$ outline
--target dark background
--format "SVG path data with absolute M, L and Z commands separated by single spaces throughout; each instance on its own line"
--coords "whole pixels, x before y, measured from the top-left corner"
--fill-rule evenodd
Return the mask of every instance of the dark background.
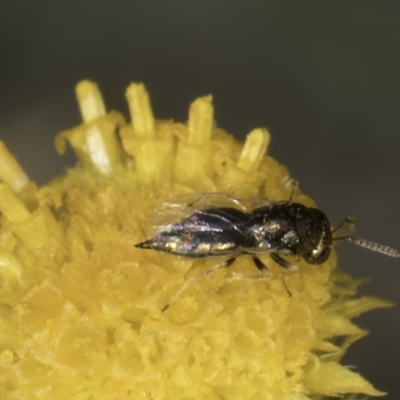
M 269 153 L 287 165 L 304 190 L 314 198 L 335 224 L 347 215 L 358 216 L 358 235 L 400 249 L 400 180 L 400 3 L 396 1 L 214 1 L 46 1 L 24 2 L 2 0 L 0 4 L 0 135 L 35 181 L 44 183 L 75 161 L 72 152 L 62 157 L 56 154 L 53 144 L 54 134 L 81 123 L 74 95 L 75 84 L 84 77 L 99 82 L 108 108 L 121 110 L 127 115 L 124 92 L 130 81 L 143 81 L 148 88 L 156 117 L 185 120 L 190 102 L 200 95 L 213 93 L 217 124 L 241 138 L 254 127 L 267 126 L 274 136 Z M 400 312 L 397 308 L 365 314 L 358 322 L 373 333 L 352 348 L 345 360 L 347 364 L 354 365 L 381 390 L 390 391 L 389 399 L 400 398 Z M 339 249 L 341 267 L 355 276 L 372 277 L 372 282 L 363 288 L 363 292 L 400 302 L 400 260 L 372 253 L 348 244 L 342 244 Z

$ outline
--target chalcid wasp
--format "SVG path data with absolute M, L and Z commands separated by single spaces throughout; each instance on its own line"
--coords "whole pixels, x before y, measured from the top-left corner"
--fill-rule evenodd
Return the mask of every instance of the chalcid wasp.
M 247 203 L 226 194 L 216 193 L 202 193 L 181 196 L 180 202 L 168 202 L 162 204 L 154 213 L 165 217 L 165 221 L 157 226 L 157 231 L 153 237 L 135 245 L 139 248 L 160 251 L 190 258 L 226 257 L 227 261 L 218 264 L 205 274 L 220 267 L 230 266 L 238 256 L 245 255 L 251 256 L 257 269 L 267 274 L 271 274 L 258 256 L 269 255 L 279 266 L 292 270 L 299 269 L 293 261 L 302 257 L 308 264 L 322 264 L 327 260 L 335 242 L 347 241 L 367 249 L 393 257 L 400 257 L 400 252 L 392 248 L 348 235 L 340 235 L 341 231 L 354 228 L 356 220 L 349 217 L 332 229 L 328 218 L 321 210 L 291 201 L 252 200 Z M 190 201 L 181 201 L 186 198 Z

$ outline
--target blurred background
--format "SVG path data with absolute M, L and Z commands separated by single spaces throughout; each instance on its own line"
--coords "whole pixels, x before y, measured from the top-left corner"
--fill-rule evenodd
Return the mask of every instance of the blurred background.
M 396 1 L 260 1 L 142 1 L 71 1 L 0 2 L 0 135 L 32 178 L 42 184 L 76 162 L 72 151 L 60 157 L 53 147 L 54 134 L 81 123 L 73 88 L 80 79 L 88 78 L 99 83 L 108 109 L 118 109 L 128 116 L 124 93 L 130 81 L 144 81 L 150 93 L 155 117 L 186 121 L 189 103 L 198 96 L 213 93 L 217 124 L 242 139 L 253 127 L 265 126 L 272 132 L 271 155 L 289 166 L 293 177 L 299 181 L 302 189 L 312 196 L 336 225 L 346 215 L 358 216 L 358 235 L 400 249 L 400 3 Z M 400 392 L 400 308 L 369 312 L 357 321 L 361 326 L 372 331 L 370 335 L 353 346 L 345 360 L 346 365 L 355 365 L 378 389 L 390 392 L 387 399 L 399 399 Z M 393 259 L 346 244 L 339 246 L 340 267 L 357 277 L 371 277 L 371 283 L 362 287 L 362 293 L 383 297 L 400 304 L 400 259 Z

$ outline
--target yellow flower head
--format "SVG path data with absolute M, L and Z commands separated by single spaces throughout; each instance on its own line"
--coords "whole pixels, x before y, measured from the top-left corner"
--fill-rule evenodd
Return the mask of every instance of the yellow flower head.
M 154 119 L 147 92 L 142 84 L 131 84 L 126 92 L 132 120 L 129 124 L 119 112 L 107 112 L 97 86 L 85 80 L 76 89 L 84 124 L 56 136 L 56 149 L 62 153 L 68 141 L 78 156 L 79 165 L 40 189 L 30 180 L 4 144 L 0 144 L 0 208 L 0 398 L 22 400 L 41 399 L 80 400 L 171 399 L 244 400 L 319 399 L 325 396 L 353 394 L 382 395 L 357 373 L 339 364 L 347 347 L 367 333 L 352 322 L 353 318 L 368 310 L 389 306 L 390 302 L 368 297 L 355 297 L 360 283 L 336 269 L 336 253 L 319 267 L 296 259 L 300 271 L 292 273 L 280 267 L 267 256 L 261 258 L 273 275 L 268 278 L 255 268 L 250 257 L 241 256 L 229 267 L 207 273 L 215 264 L 215 259 L 185 259 L 169 254 L 135 248 L 136 244 L 149 237 L 149 229 L 160 216 L 155 211 L 160 204 L 182 194 L 216 192 L 243 199 L 290 200 L 292 189 L 287 168 L 265 154 L 270 140 L 268 131 L 261 128 L 253 130 L 242 145 L 214 123 L 211 95 L 192 102 L 187 124 Z M 297 189 L 293 201 L 312 207 L 313 201 Z

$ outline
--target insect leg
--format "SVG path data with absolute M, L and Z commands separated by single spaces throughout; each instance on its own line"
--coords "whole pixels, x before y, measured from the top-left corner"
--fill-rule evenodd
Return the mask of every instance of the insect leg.
M 225 267 L 228 267 L 232 265 L 236 259 L 235 257 L 234 257 L 219 263 L 215 265 L 203 273 L 200 274 L 195 276 L 191 277 L 185 281 L 181 288 L 178 291 L 172 298 L 170 302 L 162 308 L 162 312 L 166 311 L 170 306 L 187 287 L 191 282 L 197 279 L 204 277 L 208 275 L 217 269 Z
M 256 266 L 261 272 L 266 273 L 269 275 L 271 275 L 271 273 L 261 260 L 256 257 L 253 257 L 253 262 L 254 262 Z M 290 297 L 292 297 L 292 295 L 287 286 L 285 280 L 283 276 L 282 277 L 282 282 L 285 289 L 289 296 Z M 282 260 L 286 262 L 286 261 L 282 259 Z M 275 254 L 274 252 L 273 254 Z
M 258 270 L 265 274 L 265 275 L 270 276 L 272 275 L 268 268 L 265 265 L 258 257 L 253 256 L 252 259 L 254 263 Z
M 291 271 L 298 271 L 298 266 L 295 264 L 293 264 L 286 260 L 282 258 L 276 253 L 272 253 L 274 252 L 270 253 L 270 257 L 279 265 L 282 267 L 287 269 Z
M 232 265 L 236 259 L 236 258 L 233 257 L 223 262 L 217 264 L 212 267 L 208 270 L 206 271 L 202 274 L 192 278 L 191 279 L 200 277 L 205 276 L 206 276 L 217 269 L 225 267 L 228 267 Z

